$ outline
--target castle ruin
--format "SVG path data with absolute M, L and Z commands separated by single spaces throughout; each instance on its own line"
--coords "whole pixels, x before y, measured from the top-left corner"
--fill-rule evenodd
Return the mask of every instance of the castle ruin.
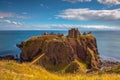
M 77 38 L 80 34 L 79 30 L 77 29 L 79 28 L 70 28 L 72 29 L 68 31 L 68 37 L 73 38 Z

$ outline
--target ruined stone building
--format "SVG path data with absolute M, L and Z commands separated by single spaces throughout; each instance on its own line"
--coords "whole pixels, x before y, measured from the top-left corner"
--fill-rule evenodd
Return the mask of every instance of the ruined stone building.
M 79 30 L 77 29 L 79 28 L 72 28 L 72 29 L 68 31 L 68 37 L 73 38 L 77 38 L 80 34 Z

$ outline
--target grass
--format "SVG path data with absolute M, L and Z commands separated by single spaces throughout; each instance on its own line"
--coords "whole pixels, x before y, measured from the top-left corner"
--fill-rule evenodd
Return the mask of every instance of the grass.
M 80 68 L 81 72 L 85 73 L 86 68 L 86 64 L 85 64 L 81 62 L 76 59 L 74 61 L 79 65 L 81 69 Z
M 36 65 L 31 65 L 30 67 L 29 63 L 24 63 L 20 64 L 14 61 L 0 61 L 0 80 L 120 80 L 120 74 L 117 74 L 113 73 L 115 74 L 111 73 L 113 74 L 105 73 L 99 74 L 95 73 L 85 74 L 80 73 L 74 74 L 64 74 L 52 73 L 47 71 L 41 67 Z

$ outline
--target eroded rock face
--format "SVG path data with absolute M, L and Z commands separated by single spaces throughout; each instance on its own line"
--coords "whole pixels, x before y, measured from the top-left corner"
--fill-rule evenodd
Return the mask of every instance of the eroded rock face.
M 69 33 L 67 37 L 65 36 L 60 36 L 53 34 L 55 35 L 45 35 L 33 37 L 28 40 L 23 42 L 19 45 L 18 46 L 21 50 L 21 57 L 23 61 L 32 61 L 38 57 L 39 56 L 43 54 L 44 54 L 36 63 L 47 69 L 47 70 L 54 71 L 72 72 L 77 71 L 76 69 L 99 69 L 101 64 L 101 63 L 98 52 L 97 45 L 95 37 L 91 34 L 82 35 L 82 34 L 77 35 L 77 37 L 69 37 Z M 74 71 L 72 71 L 67 71 L 71 69 Z M 73 63 L 77 65 L 76 66 L 74 64 L 73 66 Z M 75 67 L 75 71 L 74 69 L 74 65 Z M 72 35 L 71 33 L 70 35 Z M 76 68 L 77 67 L 79 68 Z

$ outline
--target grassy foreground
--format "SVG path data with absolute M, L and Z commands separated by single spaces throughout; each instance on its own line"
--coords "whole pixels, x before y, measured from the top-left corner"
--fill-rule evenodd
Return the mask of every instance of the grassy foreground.
M 99 74 L 94 73 L 86 74 L 63 74 L 51 73 L 47 71 L 41 67 L 36 65 L 29 65 L 29 63 L 24 63 L 20 64 L 14 61 L 0 61 L 0 80 L 120 80 L 120 74 L 107 74 L 109 73 Z

